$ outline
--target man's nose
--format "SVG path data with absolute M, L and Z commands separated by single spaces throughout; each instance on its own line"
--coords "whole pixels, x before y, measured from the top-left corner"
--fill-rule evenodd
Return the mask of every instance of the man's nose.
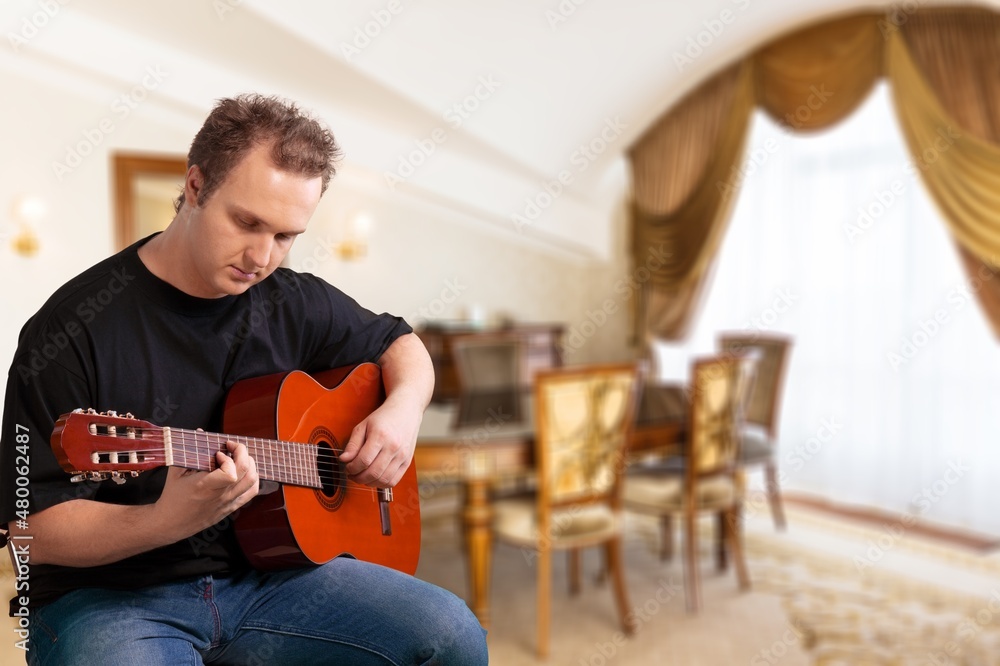
M 257 240 L 248 248 L 246 253 L 247 257 L 256 268 L 263 268 L 269 265 L 269 260 L 273 247 L 273 242 L 270 236 L 265 236 Z

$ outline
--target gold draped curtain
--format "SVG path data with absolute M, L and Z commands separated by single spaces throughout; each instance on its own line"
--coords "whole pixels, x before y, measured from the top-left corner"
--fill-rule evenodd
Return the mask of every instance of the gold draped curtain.
M 897 7 L 887 14 L 865 13 L 832 20 L 775 40 L 706 81 L 651 126 L 628 151 L 632 172 L 632 264 L 649 272 L 636 302 L 636 334 L 675 340 L 685 337 L 699 307 L 740 184 L 745 142 L 751 112 L 757 105 L 788 130 L 806 132 L 830 127 L 850 114 L 863 101 L 880 75 L 888 78 L 892 87 L 897 114 L 910 151 L 913 167 L 926 184 L 954 237 L 973 290 L 998 337 L 1000 328 L 1000 252 L 1000 15 L 985 9 L 920 9 L 909 14 Z

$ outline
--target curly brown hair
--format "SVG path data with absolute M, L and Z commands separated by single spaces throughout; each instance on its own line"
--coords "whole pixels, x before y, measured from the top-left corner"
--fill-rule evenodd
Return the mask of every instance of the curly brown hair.
M 341 154 L 333 134 L 318 121 L 303 112 L 292 102 L 277 97 L 248 93 L 232 98 L 223 98 L 217 102 L 194 139 L 188 154 L 187 166 L 199 165 L 204 180 L 197 205 L 202 205 L 252 147 L 262 143 L 271 143 L 270 156 L 275 166 L 289 172 L 322 179 L 321 193 L 325 192 L 331 178 L 336 173 L 335 163 Z M 175 211 L 179 211 L 185 200 L 183 190 L 175 202 Z

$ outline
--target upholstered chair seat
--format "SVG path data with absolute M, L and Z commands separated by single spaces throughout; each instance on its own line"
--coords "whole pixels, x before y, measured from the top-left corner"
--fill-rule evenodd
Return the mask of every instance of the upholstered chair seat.
M 551 515 L 551 528 L 549 537 L 555 549 L 562 549 L 586 547 L 604 543 L 619 533 L 621 526 L 621 514 L 604 505 L 591 505 L 584 507 L 554 510 Z M 533 547 L 541 537 L 537 519 L 537 502 L 533 499 L 511 499 L 496 501 L 495 506 L 495 530 L 499 538 L 512 543 Z
M 680 475 L 663 477 L 659 476 L 636 475 L 630 477 L 623 492 L 623 502 L 631 509 L 639 511 L 645 508 L 651 513 L 665 511 L 679 514 L 685 509 L 684 476 Z M 738 490 L 732 478 L 720 476 L 703 480 L 696 487 L 696 504 L 702 510 L 723 510 L 732 506 Z

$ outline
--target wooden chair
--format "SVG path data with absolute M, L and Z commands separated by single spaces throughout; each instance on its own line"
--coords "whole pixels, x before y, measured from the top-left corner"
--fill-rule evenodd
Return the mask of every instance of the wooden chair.
M 524 386 L 523 358 L 523 339 L 518 335 L 500 332 L 489 334 L 471 334 L 455 336 L 452 340 L 451 349 L 460 391 L 465 392 L 500 391 Z
M 451 345 L 454 365 L 458 382 L 458 408 L 455 416 L 459 425 L 482 423 L 484 416 L 483 405 L 509 405 L 517 407 L 521 404 L 516 394 L 527 389 L 524 370 L 524 344 L 521 335 L 499 332 L 490 334 L 474 334 L 454 336 Z M 521 420 L 520 410 L 510 416 L 516 420 Z
M 664 517 L 682 516 L 685 546 L 685 579 L 687 606 L 690 613 L 700 609 L 700 570 L 697 558 L 698 548 L 697 517 L 704 512 L 721 513 L 725 519 L 720 523 L 733 555 L 741 589 L 748 589 L 750 584 L 742 549 L 742 532 L 739 514 L 742 502 L 742 484 L 740 480 L 738 427 L 740 392 L 746 377 L 744 360 L 734 355 L 697 360 L 692 366 L 689 431 L 684 447 L 683 471 L 679 473 L 672 468 L 639 470 L 625 478 L 622 505 L 628 510 Z
M 630 610 L 621 562 L 621 542 L 620 481 L 626 458 L 625 449 L 634 418 L 636 373 L 634 365 L 601 365 L 542 371 L 536 377 L 534 386 L 535 442 L 537 489 L 533 497 L 496 501 L 494 530 L 498 539 L 520 547 L 529 560 L 537 560 L 537 650 L 539 657 L 547 657 L 549 637 L 552 551 L 570 550 L 571 592 L 579 589 L 579 549 L 603 545 L 605 558 L 611 573 L 615 597 L 622 625 L 626 633 L 632 633 L 634 625 L 626 619 Z
M 719 337 L 718 346 L 722 353 L 728 355 L 754 354 L 755 358 L 754 379 L 742 408 L 741 445 L 740 463 L 745 467 L 763 466 L 765 471 L 766 492 L 776 528 L 783 530 L 786 524 L 778 479 L 777 460 L 777 438 L 782 390 L 784 382 L 786 363 L 791 343 L 789 338 L 768 334 L 742 334 L 724 334 Z

